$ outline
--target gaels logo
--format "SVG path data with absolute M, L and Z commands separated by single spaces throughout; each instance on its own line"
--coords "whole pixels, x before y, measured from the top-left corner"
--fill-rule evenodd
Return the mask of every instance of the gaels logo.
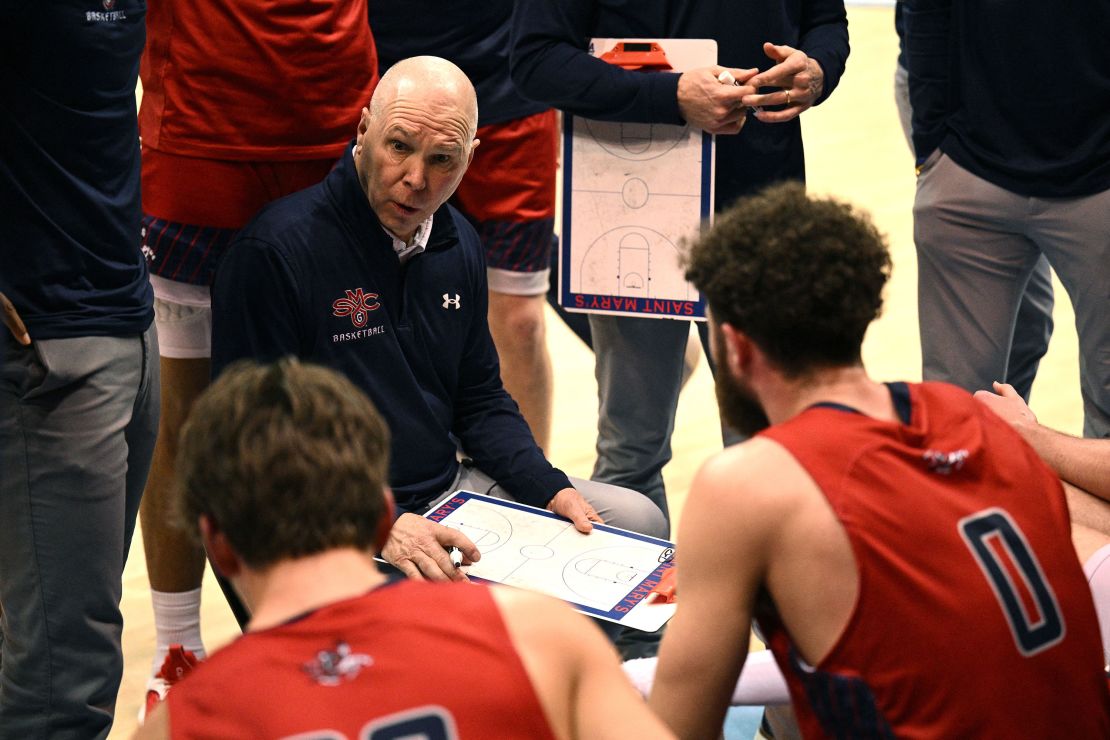
M 314 660 L 304 664 L 303 669 L 308 675 L 320 685 L 329 686 L 337 686 L 344 682 L 352 680 L 357 677 L 363 668 L 373 664 L 372 658 L 366 654 L 354 653 L 347 642 L 338 641 L 334 650 L 322 650 L 318 651 Z
M 949 475 L 953 472 L 961 470 L 969 457 L 969 452 L 966 448 L 949 452 L 934 450 L 928 450 L 923 453 L 922 457 L 930 471 L 943 475 Z
M 379 309 L 381 305 L 376 299 L 380 296 L 374 293 L 365 293 L 361 287 L 354 290 L 345 290 L 345 296 L 333 302 L 333 315 L 337 317 L 350 316 L 353 325 L 358 328 L 365 327 L 369 319 L 369 312 Z
M 102 5 L 104 9 L 108 11 L 113 10 L 116 4 L 116 0 L 103 0 Z

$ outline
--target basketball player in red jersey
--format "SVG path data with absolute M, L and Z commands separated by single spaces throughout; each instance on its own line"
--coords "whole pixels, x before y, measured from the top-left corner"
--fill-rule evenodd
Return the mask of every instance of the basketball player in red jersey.
M 159 670 L 171 644 L 179 643 L 198 657 L 204 657 L 199 624 L 203 553 L 168 522 L 178 432 L 193 402 L 209 381 L 211 348 L 210 288 L 215 267 L 236 233 L 266 203 L 321 181 L 344 151 L 377 82 L 377 57 L 365 0 L 286 0 L 280 3 L 162 0 L 150 3 L 147 13 L 148 42 L 139 69 L 143 90 L 139 119 L 142 149 L 143 248 L 149 260 L 161 354 L 162 412 L 157 444 L 140 514 L 155 617 L 156 645 L 144 711 L 162 698 L 168 686 Z
M 182 433 L 179 463 L 183 516 L 196 524 L 215 566 L 230 578 L 253 615 L 246 634 L 199 665 L 157 707 L 135 737 L 378 738 L 563 738 L 672 737 L 623 677 L 615 651 L 596 628 L 560 602 L 518 590 L 404 580 L 387 581 L 368 554 L 383 545 L 392 524 L 392 502 L 385 485 L 389 456 L 388 430 L 370 401 L 349 381 L 330 370 L 286 360 L 270 366 L 234 365 L 199 399 Z
M 1012 385 L 996 382 L 992 391 L 979 390 L 974 395 L 1018 431 L 1059 476 L 1065 487 L 1072 524 L 1072 539 L 1092 592 L 1102 634 L 1104 659 L 1110 667 L 1110 440 L 1074 437 L 1042 425 Z
M 678 533 L 678 610 L 663 640 L 651 705 L 680 737 L 709 737 L 719 732 L 729 698 L 748 651 L 749 624 L 755 616 L 788 683 L 800 727 L 806 737 L 1110 737 L 1110 695 L 1103 675 L 1096 612 L 1069 537 L 1068 514 L 1060 482 L 1016 432 L 967 393 L 946 384 L 879 384 L 868 378 L 859 354 L 865 330 L 878 313 L 891 262 L 882 238 L 866 218 L 833 201 L 808 198 L 800 185 L 782 185 L 738 202 L 690 252 L 687 275 L 709 300 L 722 408 L 736 427 L 756 436 L 711 458 L 696 475 Z

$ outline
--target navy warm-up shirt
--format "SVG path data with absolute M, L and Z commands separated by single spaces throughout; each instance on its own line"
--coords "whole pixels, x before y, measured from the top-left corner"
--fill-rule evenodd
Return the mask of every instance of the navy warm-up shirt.
M 415 512 L 449 487 L 457 471 L 456 439 L 478 466 L 521 502 L 542 506 L 570 481 L 544 458 L 513 400 L 502 387 L 498 359 L 487 325 L 487 286 L 483 251 L 473 227 L 453 208 L 445 205 L 436 212 L 426 251 L 401 264 L 359 183 L 352 155 L 347 154 L 322 183 L 268 205 L 242 230 L 218 268 L 213 289 L 213 376 L 242 357 L 268 362 L 290 354 L 340 371 L 371 397 L 393 433 L 390 481 L 399 509 Z
M 586 54 L 590 37 L 717 39 L 719 64 L 726 67 L 767 69 L 774 64 L 762 51 L 764 41 L 800 48 L 819 63 L 825 74 L 822 101 L 835 89 L 844 70 L 849 51 L 847 21 L 843 0 L 787 0 L 741 4 L 722 0 L 517 0 L 512 25 L 511 74 L 523 96 L 583 117 L 602 120 L 683 124 L 677 101 L 678 74 L 627 71 Z M 782 180 L 804 180 L 804 158 L 799 120 L 766 124 L 749 115 L 741 134 L 716 137 L 715 209 L 720 211 L 740 196 Z
M 437 0 L 407 0 L 403 2 L 370 2 L 369 16 L 377 47 L 379 67 L 382 74 L 401 59 L 423 54 L 430 54 L 449 59 L 461 68 L 475 86 L 479 103 L 479 127 L 525 117 L 547 110 L 545 105 L 524 98 L 516 91 L 509 74 L 510 23 L 514 0 L 470 0 L 448 3 Z
M 27 3 L 0 2 L 0 190 L 0 290 L 8 295 L 24 320 L 33 339 L 97 335 L 125 336 L 143 333 L 153 320 L 152 293 L 140 247 L 140 166 L 135 94 L 140 56 L 144 46 L 146 5 L 142 0 L 53 0 Z
M 998 0 L 989 3 L 948 0 L 904 0 L 905 37 L 913 117 L 913 140 L 919 164 L 939 147 L 953 161 L 975 175 L 1012 192 L 1032 197 L 1082 197 L 1110 189 L 1110 98 L 1110 3 L 1073 0 L 1049 3 L 1024 0 Z

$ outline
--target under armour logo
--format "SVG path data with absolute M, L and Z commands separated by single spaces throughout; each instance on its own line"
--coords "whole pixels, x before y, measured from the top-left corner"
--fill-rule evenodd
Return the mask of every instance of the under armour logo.
M 446 293 L 442 295 L 443 301 L 442 308 L 447 309 L 453 305 L 456 311 L 461 308 L 461 302 L 459 294 L 455 294 L 454 298 L 449 297 L 449 294 Z

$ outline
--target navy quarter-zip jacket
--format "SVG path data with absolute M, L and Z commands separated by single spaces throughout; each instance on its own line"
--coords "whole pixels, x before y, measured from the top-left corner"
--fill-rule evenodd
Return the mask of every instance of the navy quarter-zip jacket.
M 521 502 L 542 506 L 570 481 L 543 457 L 515 403 L 501 385 L 498 359 L 487 325 L 487 285 L 483 251 L 473 227 L 448 204 L 436 211 L 426 251 L 401 264 L 359 184 L 352 156 L 348 153 L 322 183 L 269 204 L 242 230 L 218 268 L 213 291 L 213 378 L 234 361 L 247 357 L 264 363 L 289 355 L 339 370 L 370 396 L 393 432 L 390 480 L 399 509 L 417 512 L 450 486 L 457 471 L 456 440 L 475 463 Z

